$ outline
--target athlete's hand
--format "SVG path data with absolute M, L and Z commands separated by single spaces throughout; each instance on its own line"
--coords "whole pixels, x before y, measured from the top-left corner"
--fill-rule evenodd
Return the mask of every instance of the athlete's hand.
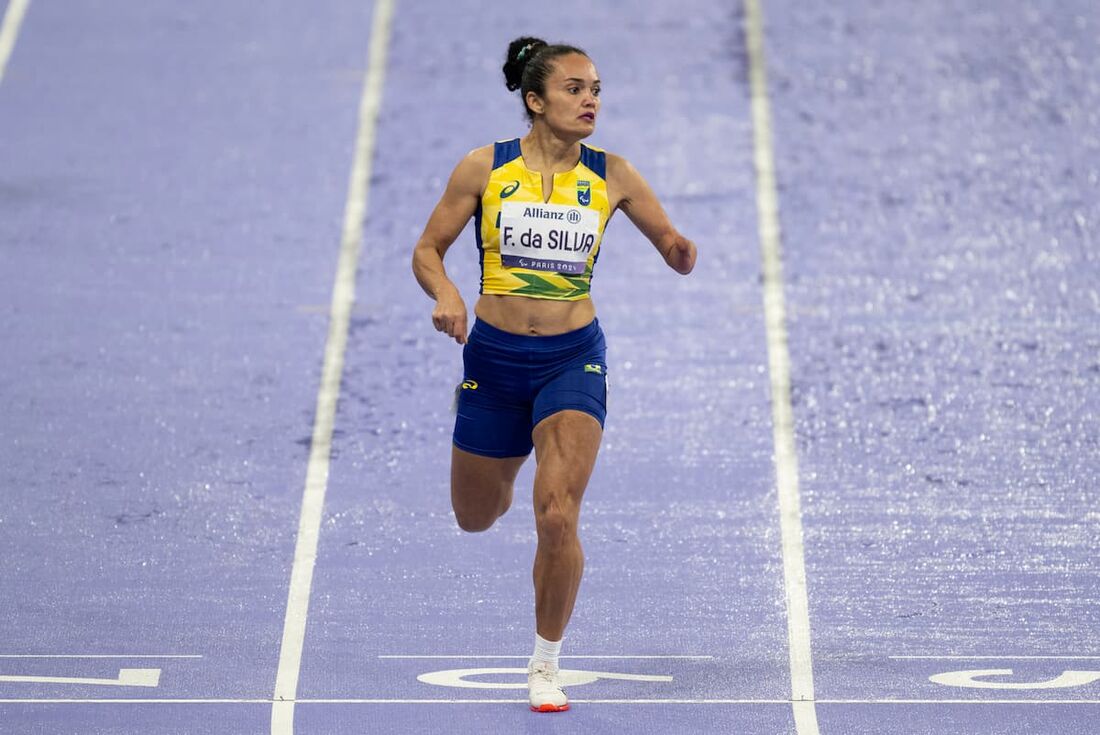
M 456 340 L 457 344 L 465 344 L 467 340 L 467 312 L 466 307 L 457 289 L 451 287 L 440 292 L 437 298 L 435 307 L 432 314 L 432 321 L 436 330 L 444 333 Z

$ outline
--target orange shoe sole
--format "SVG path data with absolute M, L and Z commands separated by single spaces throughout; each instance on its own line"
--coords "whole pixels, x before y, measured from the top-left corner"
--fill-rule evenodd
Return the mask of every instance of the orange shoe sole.
M 536 712 L 561 712 L 569 710 L 569 704 L 567 703 L 564 705 L 559 707 L 552 704 L 544 704 L 537 708 L 533 706 L 530 707 L 531 711 Z

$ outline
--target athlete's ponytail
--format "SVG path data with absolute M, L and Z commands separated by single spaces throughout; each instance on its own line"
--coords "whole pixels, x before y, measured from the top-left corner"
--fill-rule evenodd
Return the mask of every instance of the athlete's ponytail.
M 551 73 L 551 61 L 557 57 L 574 53 L 587 56 L 586 52 L 578 48 L 562 44 L 549 44 L 541 39 L 533 37 L 523 37 L 513 40 L 509 45 L 503 70 L 508 91 L 520 90 L 525 112 L 529 120 L 533 120 L 534 114 L 526 104 L 526 94 L 532 91 L 541 97 L 545 96 L 545 84 Z

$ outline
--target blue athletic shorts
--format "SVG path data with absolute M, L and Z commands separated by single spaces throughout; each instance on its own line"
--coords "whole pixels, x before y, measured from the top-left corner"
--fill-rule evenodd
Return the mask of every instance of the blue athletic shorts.
M 453 438 L 454 445 L 467 452 L 494 458 L 527 456 L 533 448 L 532 430 L 540 421 L 559 411 L 570 409 L 591 414 L 603 426 L 606 414 L 606 343 L 597 319 L 581 329 L 559 335 L 541 336 L 516 335 L 499 329 L 479 319 L 475 323 L 463 351 L 464 379 L 457 390 L 457 414 Z

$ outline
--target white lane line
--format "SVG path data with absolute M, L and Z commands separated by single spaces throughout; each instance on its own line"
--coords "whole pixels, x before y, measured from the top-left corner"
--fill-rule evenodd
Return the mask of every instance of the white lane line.
M 3 79 L 8 61 L 13 51 L 21 25 L 29 5 L 30 0 L 10 0 L 0 27 L 0 82 Z
M 164 655 L 146 654 L 139 655 L 119 654 L 0 654 L 0 659 L 201 659 L 203 655 L 184 655 L 168 654 Z
M 11 698 L 0 698 L 0 704 L 243 704 L 269 705 L 274 701 L 266 698 Z M 886 704 L 951 705 L 1100 705 L 1100 700 L 982 699 L 822 699 L 815 703 L 822 705 L 844 704 L 871 705 Z M 296 700 L 297 704 L 353 705 L 372 704 L 457 704 L 516 704 L 527 703 L 527 699 L 341 699 L 309 698 Z M 672 704 L 705 705 L 777 705 L 790 706 L 790 699 L 570 699 L 574 703 L 597 704 Z
M 272 711 L 271 731 L 273 735 L 288 735 L 293 732 L 293 711 L 299 677 L 311 586 L 328 479 L 331 444 L 354 294 L 356 270 L 362 243 L 364 219 L 366 215 L 377 119 L 381 101 L 394 0 L 377 0 L 373 12 L 368 64 L 359 109 L 359 124 L 342 229 L 341 248 L 331 303 L 330 320 L 316 410 L 280 651 Z
M 160 679 L 161 669 L 133 669 L 126 668 L 120 669 L 116 679 L 77 677 L 61 677 L 30 675 L 0 675 L 0 682 L 17 683 L 64 684 L 135 687 L 157 687 Z
M 690 655 L 573 655 L 560 655 L 561 659 L 615 659 L 668 660 L 672 659 L 679 660 L 712 660 L 715 656 Z M 531 654 L 526 655 L 379 655 L 378 659 L 486 659 L 490 660 L 503 659 L 529 659 Z
M 1064 705 L 1080 704 L 1095 705 L 1100 704 L 1100 700 L 1074 700 L 1070 699 L 1056 700 L 1026 699 L 900 699 L 828 699 L 818 700 L 817 704 L 926 704 L 941 705 L 945 704 L 976 705 Z
M 750 67 L 751 99 L 754 139 L 754 159 L 757 176 L 758 227 L 763 261 L 764 301 L 771 393 L 775 462 L 780 511 L 793 709 L 798 735 L 818 735 L 814 696 L 809 617 L 799 493 L 798 469 L 790 394 L 790 362 L 785 321 L 780 229 L 771 122 L 763 43 L 763 20 L 759 0 L 745 0 L 745 33 Z
M 974 660 L 1100 660 L 1100 656 L 1072 655 L 978 655 L 974 656 L 960 655 L 891 655 L 889 659 L 900 660 L 959 660 L 963 661 Z

